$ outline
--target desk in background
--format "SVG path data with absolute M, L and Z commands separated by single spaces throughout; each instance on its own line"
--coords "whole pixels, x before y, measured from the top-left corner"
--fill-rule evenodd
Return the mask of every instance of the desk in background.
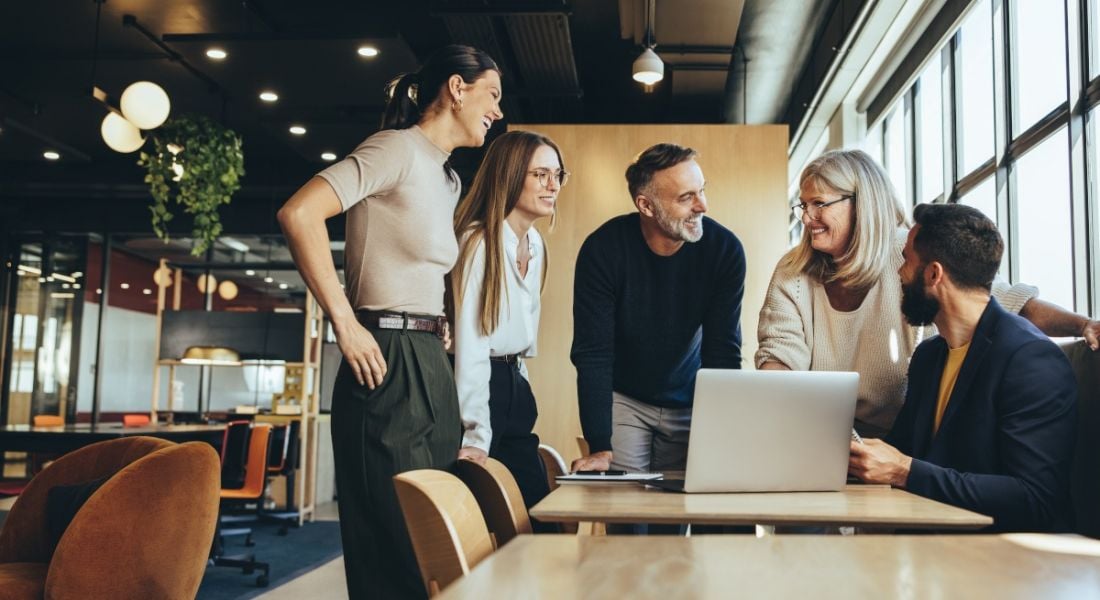
M 137 427 L 123 427 L 121 423 L 102 423 L 95 425 L 81 423 L 55 427 L 36 427 L 29 425 L 9 425 L 0 427 L 0 453 L 7 451 L 18 451 L 62 454 L 96 442 L 131 436 L 148 436 L 166 439 L 175 442 L 198 441 L 208 442 L 216 448 L 220 448 L 225 428 L 225 424 L 184 424 L 174 425 L 162 424 Z
M 1100 599 L 1100 542 L 1074 536 L 1026 536 L 1033 541 L 1072 542 L 1095 555 L 1065 554 L 1035 549 L 1015 542 L 1013 536 L 818 536 L 804 535 L 756 537 L 744 535 L 678 536 L 606 536 L 526 535 L 515 538 L 473 569 L 471 573 L 445 589 L 440 599 L 479 598 L 710 598 L 835 598 L 839 600 L 897 598 L 1064 598 L 1076 600 Z
M 530 515 L 544 522 L 572 522 L 591 521 L 611 523 L 643 523 L 790 526 L 856 526 L 912 529 L 975 530 L 991 525 L 993 521 L 990 517 L 927 499 L 889 486 L 849 485 L 841 492 L 734 493 L 689 494 L 663 491 L 636 484 L 612 484 L 563 484 L 532 508 Z

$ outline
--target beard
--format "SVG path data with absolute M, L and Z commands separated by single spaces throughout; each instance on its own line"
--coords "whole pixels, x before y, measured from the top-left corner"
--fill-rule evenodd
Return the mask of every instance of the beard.
M 911 283 L 902 283 L 902 298 L 901 309 L 909 324 L 915 326 L 925 326 L 931 324 L 940 309 L 940 304 L 936 299 L 928 296 L 923 281 L 923 274 L 923 267 Z
M 690 243 L 698 242 L 703 234 L 702 212 L 686 219 L 674 220 L 664 210 L 659 201 L 652 203 L 655 219 L 662 230 L 671 237 Z M 693 227 L 689 228 L 687 223 L 692 223 Z

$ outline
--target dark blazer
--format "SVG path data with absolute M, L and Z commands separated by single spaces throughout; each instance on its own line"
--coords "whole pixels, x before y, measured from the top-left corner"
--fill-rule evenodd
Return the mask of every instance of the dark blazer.
M 993 531 L 1068 531 L 1072 523 L 1069 495 L 1070 473 L 1076 430 L 1076 380 L 1064 353 L 1028 321 L 1005 311 L 992 297 L 979 321 L 936 436 L 932 434 L 939 384 L 949 346 L 940 335 L 920 343 L 909 364 L 907 398 L 886 441 L 913 458 L 906 489 L 916 494 L 994 517 Z

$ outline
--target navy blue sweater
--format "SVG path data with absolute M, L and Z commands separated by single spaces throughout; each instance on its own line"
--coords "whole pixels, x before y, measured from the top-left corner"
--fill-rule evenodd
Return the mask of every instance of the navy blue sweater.
M 705 216 L 701 241 L 684 244 L 673 256 L 657 256 L 644 241 L 638 212 L 612 218 L 589 236 L 581 248 L 576 264 L 574 287 L 574 335 L 571 358 L 578 371 L 578 397 L 582 430 L 592 452 L 610 450 L 612 390 L 654 406 L 676 408 L 691 407 L 698 368 L 737 368 L 741 367 L 741 339 L 740 322 L 746 265 L 743 247 L 735 234 Z

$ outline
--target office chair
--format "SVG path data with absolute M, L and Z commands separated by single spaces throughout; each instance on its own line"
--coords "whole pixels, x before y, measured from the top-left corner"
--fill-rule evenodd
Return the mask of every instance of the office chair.
M 519 535 L 532 533 L 532 526 L 518 484 L 511 473 L 504 464 L 490 457 L 484 466 L 468 459 L 457 461 L 456 470 L 458 476 L 466 485 L 473 494 L 479 506 L 493 541 L 494 548 L 499 548 Z
M 1071 475 L 1071 494 L 1075 523 L 1074 529 L 1076 533 L 1100 539 L 1100 352 L 1093 352 L 1082 340 L 1060 344 L 1061 348 L 1067 356 L 1076 377 L 1078 386 L 1078 428 Z
M 429 469 L 422 469 L 399 474 L 393 477 L 398 498 L 428 596 L 434 596 L 451 583 L 461 577 L 492 553 L 494 546 L 474 496 L 461 480 L 447 472 Z
M 136 436 L 88 445 L 60 457 L 33 479 L 12 507 L 0 536 L 0 595 L 5 598 L 194 598 L 202 578 L 217 517 L 218 491 L 218 455 L 208 444 L 197 442 L 178 444 L 155 438 Z M 93 480 L 103 480 L 74 515 L 58 540 L 52 532 L 46 505 L 50 490 L 62 486 L 87 486 Z
M 260 507 L 258 518 L 263 521 L 274 522 L 281 525 L 277 535 L 286 536 L 290 526 L 299 527 L 300 511 L 292 507 L 295 495 L 295 475 L 299 466 L 301 421 L 293 420 L 286 424 L 273 426 L 271 448 L 268 461 L 268 476 L 284 475 L 286 483 L 287 510 L 268 511 Z
M 265 486 L 271 426 L 266 424 L 251 425 L 246 421 L 232 422 L 227 427 L 223 449 L 222 487 L 220 494 L 223 507 L 228 501 L 252 501 L 262 503 Z M 237 567 L 245 574 L 250 574 L 257 569 L 263 571 L 256 579 L 257 586 L 264 587 L 269 583 L 270 564 L 256 560 L 254 553 L 228 556 L 224 554 L 224 536 L 246 534 L 245 546 L 253 546 L 250 528 L 222 529 L 221 522 L 230 520 L 219 516 L 218 528 L 211 546 L 209 565 Z M 241 440 L 247 434 L 247 449 L 244 453 L 243 479 L 238 477 L 237 458 L 240 453 Z

